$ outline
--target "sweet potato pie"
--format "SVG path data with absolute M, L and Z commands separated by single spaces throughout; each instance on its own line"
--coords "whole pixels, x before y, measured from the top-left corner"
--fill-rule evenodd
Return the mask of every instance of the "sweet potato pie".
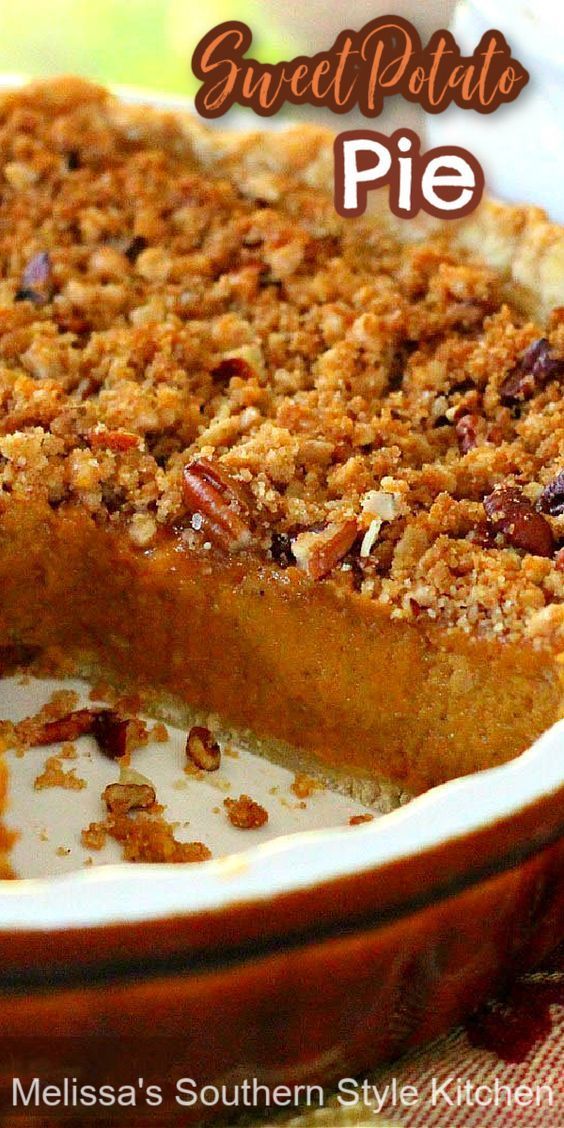
M 340 220 L 333 207 L 331 137 L 310 127 L 263 135 L 209 131 L 188 117 L 128 105 L 79 80 L 58 80 L 9 92 L 0 102 L 0 646 L 42 656 L 63 671 L 78 671 L 150 690 L 155 709 L 166 715 L 214 713 L 275 757 L 293 759 L 360 788 L 386 780 L 410 793 L 513 757 L 561 715 L 564 630 L 564 233 L 535 208 L 511 208 L 489 201 L 465 221 L 425 227 L 390 220 L 383 203 L 363 220 Z

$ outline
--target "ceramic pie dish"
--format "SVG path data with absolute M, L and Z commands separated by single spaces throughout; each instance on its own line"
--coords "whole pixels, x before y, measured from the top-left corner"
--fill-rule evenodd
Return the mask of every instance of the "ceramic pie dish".
M 514 762 L 443 786 L 365 827 L 290 837 L 202 867 L 110 867 L 57 878 L 5 883 L 2 892 L 2 1046 L 6 1062 L 0 1095 L 4 1110 L 12 1108 L 12 1077 L 39 1074 L 45 1084 L 73 1077 L 93 1086 L 135 1084 L 138 1077 L 162 1087 L 164 1123 L 198 1123 L 224 1114 L 250 1078 L 267 1087 L 330 1084 L 400 1055 L 452 1027 L 521 970 L 539 964 L 561 939 L 564 904 L 561 771 L 555 766 L 561 753 L 562 729 L 560 725 Z M 217 1103 L 180 1107 L 175 1100 L 177 1080 L 187 1077 L 220 1093 Z M 149 1123 L 137 1107 L 135 1123 Z
M 330 1080 L 398 1054 L 453 1024 L 518 968 L 538 962 L 562 937 L 562 803 L 560 477 L 557 443 L 562 365 L 563 234 L 539 212 L 488 203 L 473 222 L 401 243 L 382 217 L 355 234 L 336 232 L 322 187 L 329 171 L 327 136 L 302 130 L 270 140 L 206 133 L 180 119 L 111 102 L 84 84 L 56 83 L 9 100 L 8 205 L 26 243 L 5 281 L 3 462 L 1 642 L 48 655 L 50 665 L 157 687 L 156 711 L 188 728 L 187 706 L 225 712 L 228 722 L 257 732 L 268 755 L 336 777 L 369 803 L 382 793 L 382 781 L 426 795 L 365 826 L 287 837 L 196 866 L 101 867 L 87 873 L 1 884 L 2 1033 L 16 1062 L 29 1063 L 30 1035 L 40 1058 L 55 1074 L 77 1068 L 93 1039 L 96 1075 L 117 1077 L 116 1044 L 130 1034 L 136 1066 L 171 1078 L 188 1064 L 201 1083 L 252 1076 L 271 1081 Z M 121 210 L 137 199 L 128 179 L 114 192 L 122 147 L 144 203 L 124 241 Z M 59 233 L 46 251 L 28 220 L 39 215 Z M 311 352 L 325 333 L 325 367 L 310 380 Z M 256 306 L 261 311 L 260 350 L 243 332 Z M 177 262 L 163 261 L 167 222 L 175 225 Z M 325 320 L 309 326 L 308 311 L 316 295 Z M 175 200 L 147 201 L 174 182 Z M 382 276 L 375 290 L 370 276 L 377 258 Z M 348 261 L 335 247 L 351 237 Z M 182 382 L 195 363 L 195 389 Z M 41 186 L 54 175 L 58 194 Z M 349 407 L 338 403 L 343 380 Z

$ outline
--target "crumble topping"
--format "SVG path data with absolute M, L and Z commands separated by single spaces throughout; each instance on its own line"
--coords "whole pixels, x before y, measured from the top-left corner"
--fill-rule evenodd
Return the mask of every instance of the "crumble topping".
M 300 799 L 305 799 L 309 798 L 317 792 L 324 789 L 324 785 L 317 779 L 306 774 L 300 771 L 295 773 L 293 781 L 291 785 L 291 791 Z
M 141 774 L 127 767 L 121 766 L 119 782 L 108 785 L 102 795 L 108 813 L 104 821 L 92 823 L 82 831 L 81 838 L 82 845 L 89 849 L 99 850 L 103 848 L 108 836 L 121 844 L 124 860 L 133 862 L 169 863 L 200 862 L 212 857 L 209 849 L 201 842 L 179 842 L 174 835 L 175 827 L 164 818 L 162 806 L 157 803 L 155 789 L 151 781 Z
M 181 842 L 176 839 L 173 826 L 166 821 L 162 816 L 140 811 L 133 817 L 127 814 L 109 814 L 104 821 L 92 823 L 81 832 L 81 843 L 86 849 L 97 850 L 104 848 L 108 835 L 122 846 L 123 860 L 136 863 L 195 863 L 205 861 L 212 857 L 210 850 L 201 842 Z
M 268 812 L 263 806 L 246 794 L 242 794 L 236 799 L 230 797 L 226 798 L 223 802 L 230 823 L 235 827 L 243 830 L 260 828 L 268 822 Z
M 63 770 L 63 756 L 53 756 L 47 758 L 42 772 L 34 780 L 34 790 L 41 790 L 49 788 L 61 788 L 65 790 L 80 790 L 86 787 L 86 780 L 76 775 L 76 769 Z
M 537 645 L 559 645 L 564 630 L 562 545 L 564 541 L 564 310 L 556 308 L 544 326 L 527 321 L 495 271 L 458 249 L 444 230 L 419 243 L 400 243 L 381 222 L 339 220 L 328 193 L 308 184 L 303 165 L 322 160 L 320 135 L 296 132 L 284 142 L 297 170 L 267 174 L 244 138 L 211 167 L 197 158 L 205 148 L 198 125 L 192 133 L 174 116 L 121 107 L 94 86 L 70 81 L 33 87 L 1 99 L 0 152 L 4 178 L 0 210 L 0 507 L 19 497 L 45 499 L 52 507 L 78 503 L 101 525 L 123 527 L 140 551 L 150 551 L 165 530 L 177 536 L 185 551 L 249 552 L 275 568 L 300 567 L 312 581 L 352 588 L 401 619 L 425 618 L 501 639 L 526 635 Z

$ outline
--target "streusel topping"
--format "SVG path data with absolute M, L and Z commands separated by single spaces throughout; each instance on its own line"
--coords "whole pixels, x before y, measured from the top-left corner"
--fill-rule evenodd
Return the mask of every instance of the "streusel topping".
M 303 174 L 268 176 L 248 154 L 202 165 L 184 120 L 120 107 L 95 87 L 70 82 L 25 89 L 0 104 L 1 199 L 0 207 L 0 505 L 20 496 L 45 498 L 53 507 L 79 502 L 100 524 L 123 527 L 136 546 L 150 551 L 162 530 L 172 530 L 188 551 L 256 553 L 279 568 L 300 567 L 316 582 L 349 585 L 401 618 L 429 617 L 447 625 L 504 638 L 525 632 L 544 644 L 564 635 L 564 399 L 564 309 L 556 309 L 544 326 L 525 319 L 496 271 L 456 250 L 444 231 L 421 242 L 399 242 L 381 222 L 340 220 L 328 193 L 309 185 L 302 169 L 324 143 L 320 135 L 298 132 L 286 142 Z

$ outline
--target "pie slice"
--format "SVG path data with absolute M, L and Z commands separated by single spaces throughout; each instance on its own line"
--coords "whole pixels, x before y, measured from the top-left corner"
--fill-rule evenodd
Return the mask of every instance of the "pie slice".
M 249 136 L 208 131 L 191 118 L 125 105 L 97 87 L 67 79 L 29 86 L 3 97 L 0 108 L 3 179 L 0 212 L 0 646 L 24 646 L 63 671 L 77 671 L 150 690 L 154 709 L 176 721 L 211 711 L 240 732 L 252 733 L 265 754 L 318 770 L 369 797 L 384 780 L 409 793 L 515 757 L 562 714 L 564 535 L 564 233 L 535 208 L 509 208 L 489 201 L 464 223 L 420 226 L 390 220 L 383 205 L 367 220 L 341 220 L 333 209 L 331 137 L 315 128 Z

